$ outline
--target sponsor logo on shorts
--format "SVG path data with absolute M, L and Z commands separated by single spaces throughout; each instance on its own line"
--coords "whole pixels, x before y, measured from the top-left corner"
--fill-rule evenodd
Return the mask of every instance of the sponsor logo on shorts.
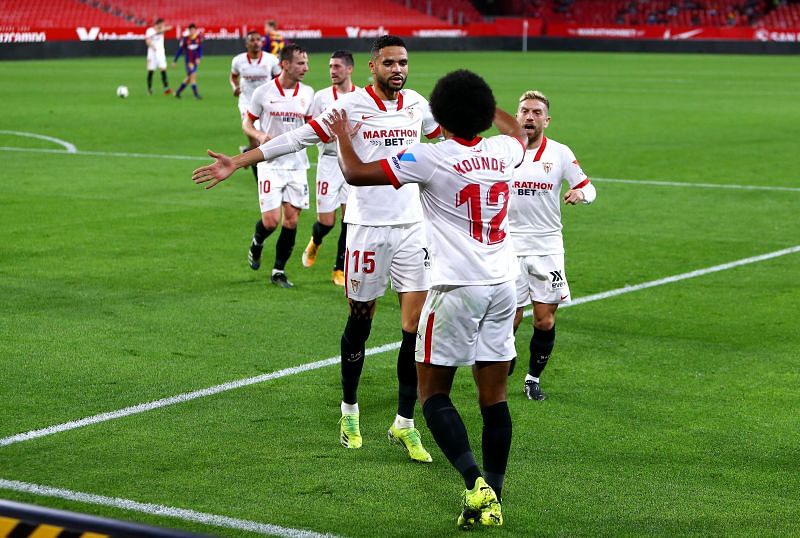
M 550 274 L 552 282 L 551 287 L 552 290 L 556 290 L 562 288 L 566 285 L 566 281 L 564 280 L 563 276 L 560 271 L 552 271 L 548 274 Z
M 569 297 L 569 295 L 562 295 L 560 298 L 561 301 L 563 301 Z

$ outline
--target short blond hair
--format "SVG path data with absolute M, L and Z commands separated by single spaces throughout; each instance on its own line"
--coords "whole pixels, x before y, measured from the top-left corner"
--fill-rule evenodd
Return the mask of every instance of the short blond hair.
M 519 101 L 520 104 L 527 100 L 537 100 L 545 104 L 549 113 L 550 102 L 546 95 L 541 92 L 537 90 L 527 90 L 520 96 Z

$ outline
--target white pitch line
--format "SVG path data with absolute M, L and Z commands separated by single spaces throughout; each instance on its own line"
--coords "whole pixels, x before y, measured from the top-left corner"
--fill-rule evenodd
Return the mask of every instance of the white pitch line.
M 127 153 L 119 151 L 86 151 L 76 149 L 74 145 L 60 139 L 33 133 L 26 133 L 19 131 L 0 131 L 0 134 L 13 134 L 52 141 L 67 147 L 66 151 L 59 149 L 31 148 L 21 148 L 9 146 L 0 146 L 0 151 L 17 151 L 39 153 L 51 153 L 63 155 L 90 155 L 98 157 L 129 157 L 147 159 L 175 159 L 183 161 L 206 161 L 210 158 L 205 155 L 173 155 L 158 153 Z M 679 181 L 662 181 L 646 179 L 622 179 L 603 177 L 593 177 L 591 181 L 599 181 L 605 183 L 625 183 L 631 185 L 654 185 L 662 187 L 689 187 L 705 189 L 730 189 L 754 191 L 769 191 L 800 192 L 800 187 L 782 187 L 774 185 L 737 185 L 726 183 L 686 183 Z
M 711 183 L 698 183 L 652 180 L 632 180 L 624 179 L 591 177 L 592 181 L 638 185 L 702 188 L 766 191 L 800 192 L 800 188 L 769 185 L 760 186 L 752 185 L 744 185 L 721 183 L 717 184 Z M 30 152 L 71 155 L 83 155 L 109 157 L 140 158 L 150 158 L 182 160 L 209 161 L 209 157 L 205 155 L 192 156 L 188 155 L 112 152 L 75 150 L 69 151 L 52 149 L 0 146 L 0 151 Z M 12 131 L 0 131 L 0 133 L 12 133 Z
M 579 305 L 649 288 L 688 279 L 713 273 L 790 254 L 800 252 L 800 245 L 765 254 L 742 259 L 702 269 L 634 285 L 626 286 L 617 289 L 577 298 L 571 302 L 561 305 L 560 308 Z M 524 313 L 524 317 L 529 317 L 533 312 L 529 310 Z
M 184 160 L 210 160 L 209 156 L 192 156 L 180 155 L 158 154 L 136 153 L 113 152 L 91 151 L 78 150 L 72 151 L 67 151 L 55 149 L 37 148 L 28 148 L 0 146 L 0 150 L 5 151 L 29 152 L 70 155 L 84 155 L 110 157 L 143 158 L 154 158 Z
M 719 184 L 705 183 L 690 183 L 670 181 L 648 180 L 633 180 L 610 178 L 592 178 L 592 181 L 597 181 L 611 183 L 663 186 L 678 187 L 710 188 L 744 190 L 755 190 L 760 191 L 764 190 L 773 191 L 777 191 L 800 192 L 800 188 L 768 185 L 764 186 L 756 185 L 744 185 L 720 183 Z
M 0 489 L 9 490 L 47 497 L 52 497 L 91 504 L 112 507 L 159 516 L 169 517 L 218 527 L 222 527 L 288 538 L 334 538 L 335 535 L 284 527 L 213 514 L 155 504 L 143 503 L 127 499 L 97 495 L 17 481 L 0 479 Z
M 65 148 L 64 152 L 69 153 L 76 153 L 76 146 L 64 140 L 50 136 L 27 132 L 4 130 L 0 130 L 0 134 L 4 134 L 32 138 L 49 141 L 59 145 Z
M 144 403 L 109 412 L 94 415 L 89 417 L 15 435 L 0 439 L 0 447 L 9 445 L 111 420 L 149 411 L 168 406 L 271 380 L 317 369 L 339 363 L 341 358 L 337 356 L 280 370 L 217 385 L 203 389 Z M 366 355 L 377 354 L 400 348 L 400 341 L 371 348 L 366 350 Z
M 339 363 L 341 358 L 337 356 L 269 373 L 225 383 L 199 390 L 132 406 L 110 412 L 103 413 L 41 429 L 25 432 L 0 439 L 0 447 L 47 436 L 57 433 L 71 430 L 168 406 L 262 382 L 317 369 Z M 676 275 L 578 298 L 560 308 L 578 305 L 670 283 L 701 276 L 794 253 L 800 252 L 800 245 L 773 252 L 742 259 L 710 267 Z M 366 349 L 366 355 L 377 354 L 400 348 L 400 341 Z M 524 313 L 526 318 L 532 314 L 530 310 Z

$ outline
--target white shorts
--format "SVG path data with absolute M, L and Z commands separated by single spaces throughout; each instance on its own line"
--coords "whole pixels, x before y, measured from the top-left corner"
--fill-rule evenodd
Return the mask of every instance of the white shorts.
M 430 261 L 424 229 L 422 222 L 413 224 L 386 226 L 367 226 L 348 223 L 346 243 L 347 247 L 345 265 L 345 293 L 349 299 L 362 302 L 371 301 L 384 295 L 390 277 L 392 288 L 397 292 L 426 291 L 430 288 Z
M 421 363 L 448 366 L 469 366 L 478 361 L 509 361 L 516 356 L 513 322 L 516 309 L 514 282 L 508 281 L 493 285 L 433 286 L 429 292 L 420 317 L 416 353 L 416 361 Z
M 516 281 L 517 297 L 517 307 L 523 307 L 529 305 L 532 301 L 549 304 L 561 304 L 570 302 L 570 291 L 564 267 L 564 254 L 553 254 L 540 256 L 518 256 L 519 269 L 520 271 Z
M 148 47 L 147 58 L 147 71 L 153 71 L 157 69 L 162 70 L 167 69 L 167 64 L 164 50 L 155 51 L 154 49 Z
M 257 163 L 259 204 L 262 213 L 281 207 L 282 203 L 286 202 L 299 209 L 309 209 L 309 192 L 308 188 L 306 170 L 271 169 L 266 162 Z
M 316 175 L 316 199 L 317 213 L 326 213 L 333 212 L 346 202 L 350 191 L 350 186 L 345 180 L 339 166 L 337 156 L 321 155 L 319 157 Z
M 248 109 L 248 105 L 240 103 L 238 107 L 240 114 L 240 119 L 241 121 L 239 125 L 241 126 L 247 117 Z M 253 124 L 256 130 L 260 130 L 260 120 L 256 119 Z

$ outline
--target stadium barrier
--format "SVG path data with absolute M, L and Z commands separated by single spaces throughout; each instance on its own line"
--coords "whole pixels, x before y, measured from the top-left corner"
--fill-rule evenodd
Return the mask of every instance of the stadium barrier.
M 10 501 L 0 499 L 0 537 L 10 537 L 21 538 L 38 536 L 42 537 L 71 536 L 85 538 L 102 538 L 119 537 L 142 538 L 201 538 L 201 535 L 104 518 Z

